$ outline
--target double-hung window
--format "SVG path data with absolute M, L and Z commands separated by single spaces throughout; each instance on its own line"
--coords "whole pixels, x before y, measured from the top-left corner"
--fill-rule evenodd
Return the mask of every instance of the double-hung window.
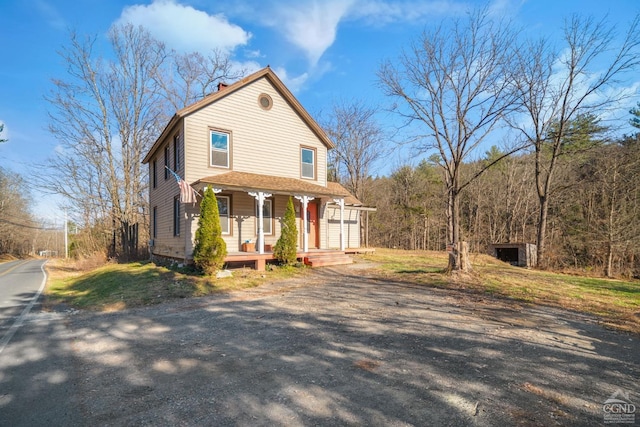
M 170 167 L 170 147 L 167 143 L 167 145 L 164 150 L 164 167 L 165 165 L 164 172 L 164 179 L 167 180 L 169 176 L 169 172 L 168 168 Z
M 227 133 L 211 130 L 210 133 L 210 166 L 229 168 L 230 160 L 230 147 L 229 134 Z
M 157 159 L 154 159 L 152 163 L 152 180 L 153 188 L 156 188 L 157 186 Z
M 262 212 L 263 220 L 263 234 L 268 235 L 273 235 L 273 230 L 272 226 L 273 222 L 272 220 L 273 216 L 273 207 L 272 200 L 264 200 L 263 208 Z M 256 201 L 256 234 L 258 234 L 258 229 L 257 229 L 259 214 L 259 207 Z
M 180 196 L 175 196 L 173 202 L 173 235 L 175 236 L 179 236 L 180 234 Z
M 219 214 L 222 235 L 226 235 L 230 234 L 230 197 L 226 196 L 216 196 L 218 206 Z
M 301 178 L 315 179 L 315 150 L 313 149 L 301 147 Z
M 179 172 L 180 166 L 180 158 L 179 154 L 180 144 L 180 136 L 181 135 L 177 134 L 174 136 L 173 145 L 174 157 L 173 166 L 173 170 L 177 173 Z

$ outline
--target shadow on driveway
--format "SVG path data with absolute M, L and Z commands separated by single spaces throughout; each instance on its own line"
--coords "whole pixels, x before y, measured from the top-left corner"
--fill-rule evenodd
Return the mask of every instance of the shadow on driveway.
M 637 337 L 604 330 L 588 317 L 546 308 L 529 308 L 452 291 L 427 289 L 409 284 L 383 282 L 346 267 L 319 270 L 303 283 L 287 281 L 250 290 L 108 314 L 35 314 L 0 357 L 0 425 L 288 425 L 532 425 L 602 425 L 602 404 L 618 389 L 631 393 L 631 400 L 639 395 L 640 343 Z

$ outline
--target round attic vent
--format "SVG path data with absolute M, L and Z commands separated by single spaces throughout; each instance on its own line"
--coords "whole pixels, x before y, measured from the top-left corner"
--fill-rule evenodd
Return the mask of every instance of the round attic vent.
M 260 94 L 258 99 L 260 107 L 265 110 L 270 110 L 272 107 L 273 103 L 272 99 L 269 95 L 262 93 L 264 94 Z

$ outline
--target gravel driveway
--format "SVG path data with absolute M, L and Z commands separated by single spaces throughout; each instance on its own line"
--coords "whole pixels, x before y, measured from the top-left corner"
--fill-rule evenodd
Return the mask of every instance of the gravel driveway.
M 28 351 L 29 339 L 51 339 L 50 351 L 40 357 L 58 359 L 58 378 L 50 372 L 18 366 L 5 366 L 0 375 L 0 424 L 25 425 L 63 421 L 79 425 L 255 426 L 348 425 L 405 426 L 603 425 L 603 403 L 618 389 L 640 408 L 640 340 L 635 336 L 604 330 L 590 317 L 548 308 L 529 307 L 459 292 L 423 288 L 409 284 L 383 282 L 369 275 L 360 263 L 352 266 L 318 269 L 307 278 L 276 283 L 245 291 L 113 313 L 32 314 L 23 334 L 1 357 Z M 64 409 L 38 414 L 38 404 L 46 391 L 65 399 Z M 18 407 L 32 408 L 32 416 L 19 415 Z

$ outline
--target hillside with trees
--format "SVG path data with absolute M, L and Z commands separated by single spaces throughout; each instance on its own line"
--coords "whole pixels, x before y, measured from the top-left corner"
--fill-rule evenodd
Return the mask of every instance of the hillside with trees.
M 590 271 L 609 276 L 630 276 L 640 274 L 640 133 L 611 141 L 603 139 L 571 159 L 565 158 L 555 179 L 557 184 L 549 205 L 548 224 L 548 268 Z M 370 198 L 367 202 L 377 205 L 378 211 L 371 216 L 369 233 L 372 246 L 407 249 L 445 250 L 447 242 L 447 220 L 444 209 L 446 188 L 440 167 L 435 162 L 423 161 L 416 166 L 402 166 L 386 177 L 379 177 L 369 180 Z M 508 158 L 486 171 L 463 193 L 460 203 L 462 233 L 467 238 L 471 253 L 485 253 L 491 243 L 508 242 L 536 242 L 539 207 L 535 183 L 535 153 L 525 152 Z M 494 146 L 482 160 L 462 165 L 462 176 L 472 176 L 487 163 L 501 153 Z

